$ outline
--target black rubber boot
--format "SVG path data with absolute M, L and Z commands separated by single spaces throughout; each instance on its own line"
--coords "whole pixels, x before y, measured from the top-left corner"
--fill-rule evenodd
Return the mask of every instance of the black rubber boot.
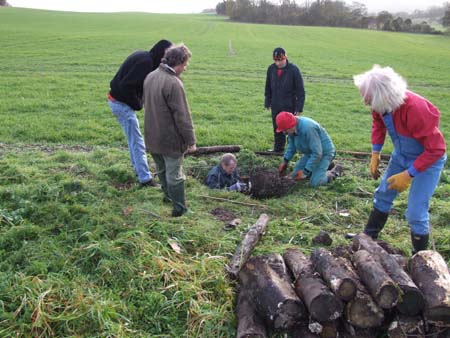
M 328 177 L 328 182 L 332 182 L 333 181 L 338 177 L 342 176 L 343 174 L 343 168 L 341 165 L 337 164 L 338 165 L 334 165 L 332 169 L 327 171 L 326 173 L 327 179 Z
M 425 250 L 428 248 L 429 236 L 429 234 L 423 235 L 419 235 L 413 234 L 411 231 L 411 237 L 413 248 L 412 254 L 414 255 L 415 254 L 420 251 Z
M 165 176 L 165 172 L 159 175 L 158 174 L 161 185 L 161 189 L 163 190 L 164 195 L 163 199 L 163 203 L 172 203 L 172 201 L 170 197 L 169 197 L 166 177 Z
M 377 239 L 380 231 L 382 230 L 387 221 L 387 220 L 389 213 L 385 213 L 380 211 L 374 207 L 370 215 L 366 227 L 365 225 L 364 233 L 370 236 L 374 239 Z
M 181 216 L 188 211 L 187 210 L 187 209 L 185 201 L 185 190 L 184 181 L 174 186 L 169 186 L 168 189 L 168 194 L 173 204 L 172 217 L 177 217 Z

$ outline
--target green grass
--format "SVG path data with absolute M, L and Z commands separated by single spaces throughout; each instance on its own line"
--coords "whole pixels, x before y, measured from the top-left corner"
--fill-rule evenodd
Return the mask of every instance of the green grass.
M 208 168 L 218 161 L 219 156 L 186 159 L 188 205 L 194 213 L 179 219 L 170 218 L 170 207 L 162 203 L 160 190 L 138 188 L 131 168 L 122 131 L 107 106 L 106 96 L 111 78 L 124 58 L 135 49 L 145 49 L 161 38 L 185 42 L 194 53 L 189 68 L 183 77 L 193 116 L 199 146 L 222 144 L 242 144 L 245 150 L 237 155 L 242 170 L 257 166 L 276 166 L 279 159 L 261 159 L 252 151 L 269 149 L 272 139 L 270 114 L 263 109 L 265 73 L 274 47 L 281 45 L 287 49 L 291 61 L 298 64 L 303 72 L 307 94 L 305 113 L 325 126 L 339 149 L 369 151 L 370 147 L 370 115 L 352 82 L 352 75 L 367 70 L 375 63 L 391 66 L 407 79 L 411 88 L 429 99 L 439 107 L 442 113 L 441 128 L 450 145 L 450 39 L 445 36 L 418 35 L 345 29 L 239 24 L 212 15 L 165 15 L 130 13 L 110 14 L 83 14 L 1 8 L 0 13 L 0 223 L 0 337 L 234 337 L 236 324 L 233 312 L 234 286 L 227 280 L 224 267 L 248 227 L 264 212 L 270 215 L 269 229 L 255 253 L 280 252 L 294 244 L 309 253 L 312 249 L 311 240 L 322 228 L 330 233 L 335 245 L 346 244 L 342 234 L 361 231 L 371 209 L 371 194 L 378 183 L 369 179 L 366 162 L 340 157 L 347 174 L 330 186 L 313 189 L 301 184 L 289 195 L 281 199 L 254 201 L 245 196 L 221 191 L 209 191 L 200 183 Z M 448 163 L 431 203 L 431 221 L 436 248 L 448 261 L 450 257 L 450 169 Z M 408 195 L 402 193 L 393 206 L 399 213 L 390 217 L 382 238 L 408 254 L 411 249 L 408 228 L 404 216 Z M 226 232 L 210 212 L 219 205 L 233 212 L 244 221 L 235 231 Z M 219 197 L 259 205 L 254 207 L 220 202 L 203 196 Z M 176 240 L 182 249 L 182 254 L 175 253 L 167 243 Z M 230 57 L 228 49 L 230 39 L 236 54 Z M 343 210 L 349 213 L 348 217 L 341 216 Z

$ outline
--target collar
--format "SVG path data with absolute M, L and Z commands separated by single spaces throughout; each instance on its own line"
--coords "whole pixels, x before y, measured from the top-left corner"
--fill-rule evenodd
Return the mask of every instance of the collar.
M 167 70 L 171 72 L 176 75 L 177 75 L 175 70 L 171 67 L 166 64 L 162 63 L 161 65 Z

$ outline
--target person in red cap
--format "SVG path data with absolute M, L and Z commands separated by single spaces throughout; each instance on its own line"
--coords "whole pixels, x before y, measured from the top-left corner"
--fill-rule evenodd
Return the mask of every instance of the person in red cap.
M 267 70 L 265 89 L 265 108 L 272 111 L 272 119 L 274 134 L 274 148 L 270 151 L 279 152 L 284 152 L 286 141 L 286 136 L 276 131 L 276 116 L 282 111 L 290 112 L 296 115 L 300 114 L 303 110 L 305 99 L 305 93 L 303 79 L 300 70 L 298 66 L 288 61 L 286 51 L 280 47 L 276 47 L 273 52 L 273 57 L 274 63 L 269 66 Z
M 312 119 L 304 116 L 295 116 L 289 112 L 280 112 L 276 118 L 277 132 L 283 133 L 288 135 L 288 146 L 284 155 L 284 161 L 279 166 L 278 170 L 280 175 L 284 175 L 287 169 L 289 162 L 298 150 L 303 156 L 296 162 L 292 174 L 293 178 L 298 181 L 308 179 L 311 186 L 315 186 L 324 185 L 331 182 L 338 176 L 342 175 L 342 166 L 336 165 L 330 170 L 328 170 L 332 161 L 335 156 L 335 147 L 330 137 L 324 128 L 318 123 Z

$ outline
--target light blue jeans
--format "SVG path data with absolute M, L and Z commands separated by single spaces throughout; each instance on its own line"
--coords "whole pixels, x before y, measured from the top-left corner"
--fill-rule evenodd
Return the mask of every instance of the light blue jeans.
M 135 111 L 130 107 L 124 103 L 117 101 L 108 100 L 109 105 L 113 113 L 122 127 L 126 137 L 132 165 L 138 177 L 139 183 L 146 183 L 152 179 L 152 175 L 149 169 L 144 141 L 139 127 L 139 123 Z

